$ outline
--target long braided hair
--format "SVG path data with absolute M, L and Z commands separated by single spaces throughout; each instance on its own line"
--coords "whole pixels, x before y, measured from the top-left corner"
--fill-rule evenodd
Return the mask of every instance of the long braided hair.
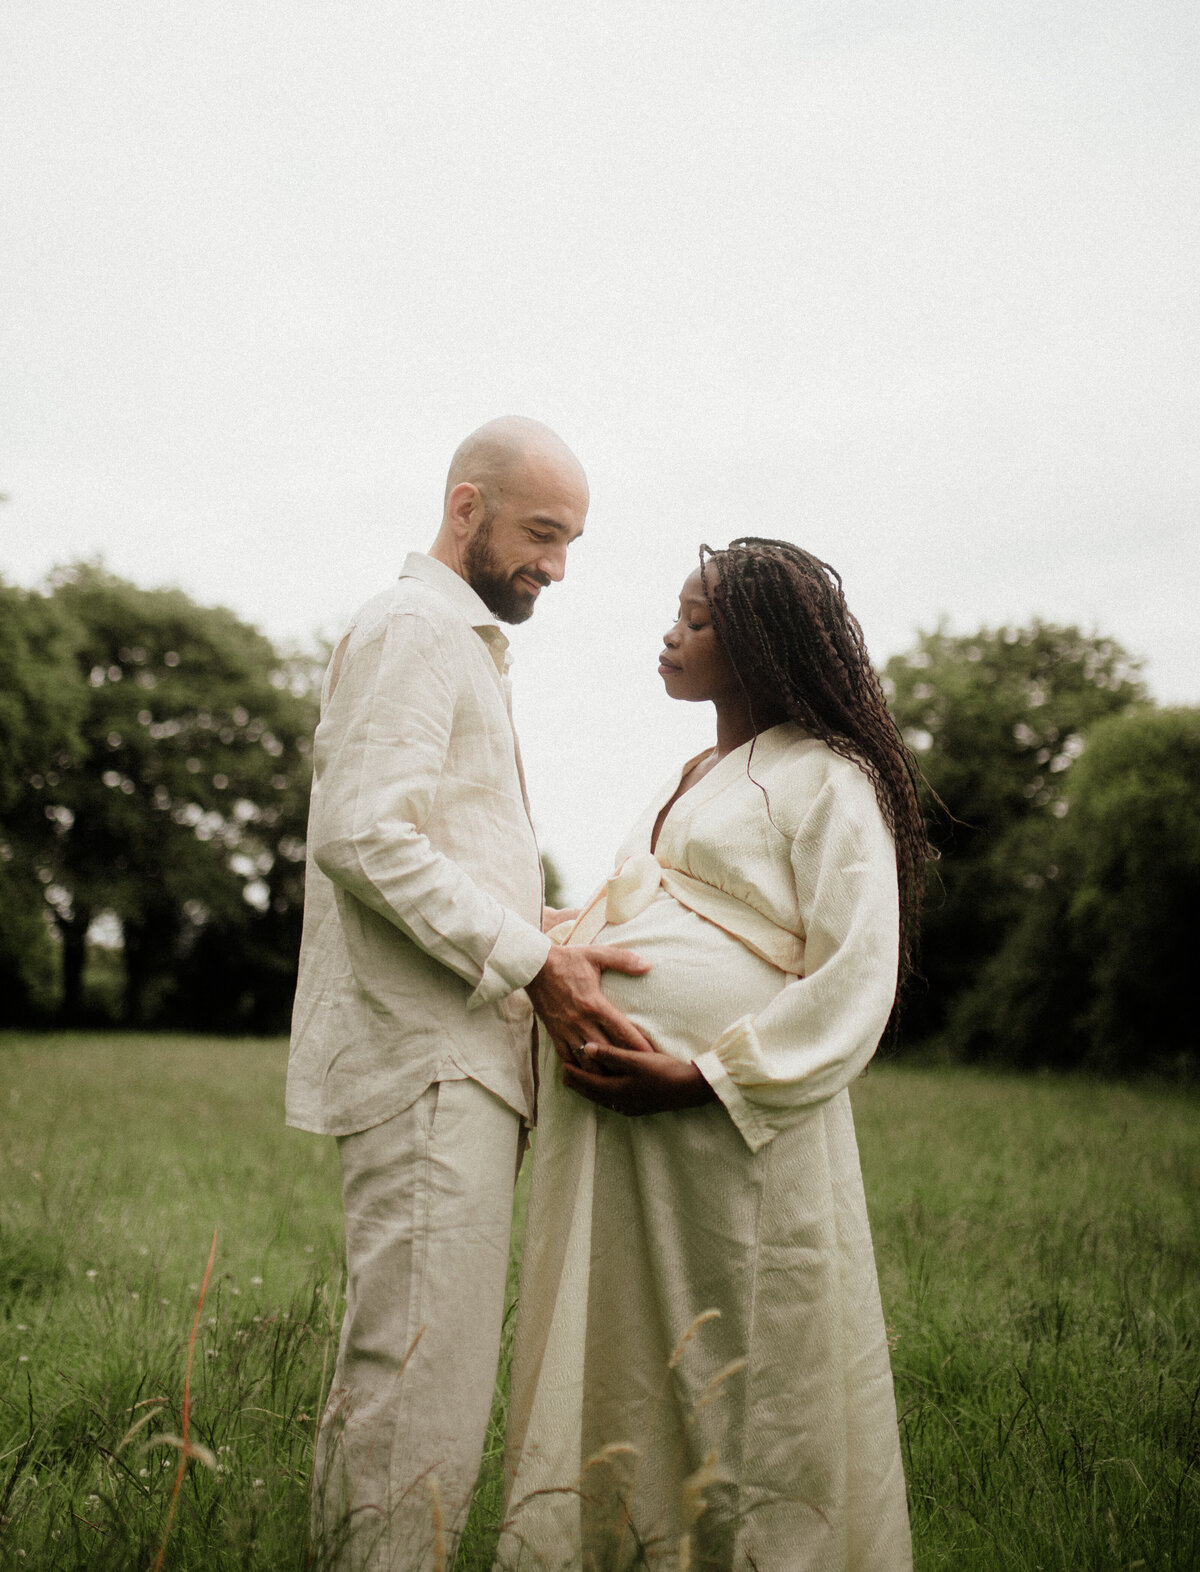
M 878 804 L 895 842 L 899 891 L 900 941 L 899 986 L 914 970 L 926 861 L 933 857 L 917 796 L 919 769 L 890 712 L 877 674 L 870 663 L 861 628 L 845 602 L 840 575 L 831 566 L 789 542 L 748 536 L 736 539 L 724 550 L 700 547 L 700 576 L 716 633 L 738 676 L 753 712 L 761 712 L 764 702 L 856 764 L 871 778 Z

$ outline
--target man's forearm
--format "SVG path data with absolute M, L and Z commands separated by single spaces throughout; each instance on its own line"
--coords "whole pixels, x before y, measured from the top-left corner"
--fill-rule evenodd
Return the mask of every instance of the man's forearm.
M 391 923 L 428 954 L 474 988 L 469 1007 L 495 1001 L 525 986 L 543 967 L 551 944 L 534 924 L 526 921 L 478 884 L 456 861 L 435 850 L 426 837 L 409 824 L 397 834 L 394 821 L 387 841 L 374 828 L 358 835 L 324 836 L 315 845 L 314 856 L 320 870 L 349 895 Z

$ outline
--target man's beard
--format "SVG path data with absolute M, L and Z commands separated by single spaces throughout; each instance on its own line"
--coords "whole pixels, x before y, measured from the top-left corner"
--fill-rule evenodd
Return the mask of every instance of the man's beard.
M 514 582 L 517 572 L 542 580 L 535 569 L 522 567 L 506 578 L 497 568 L 491 549 L 492 519 L 486 516 L 465 548 L 463 559 L 466 579 L 488 608 L 501 621 L 511 624 L 523 623 L 532 615 L 537 597 Z

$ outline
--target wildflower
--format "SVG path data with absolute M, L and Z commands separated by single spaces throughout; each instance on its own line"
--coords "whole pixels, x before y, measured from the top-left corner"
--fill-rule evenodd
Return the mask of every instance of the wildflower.
M 147 1467 L 143 1467 L 139 1469 L 139 1477 L 145 1478 L 149 1476 L 149 1471 Z
M 265 1488 L 265 1480 L 261 1478 L 256 1478 L 252 1483 L 252 1488 L 256 1490 Z
M 23 1332 L 28 1330 L 27 1324 L 21 1323 L 17 1323 L 16 1330 Z
M 98 1269 L 93 1268 L 87 1270 L 85 1275 L 89 1279 L 93 1279 L 97 1278 L 99 1274 Z
M 18 1362 L 29 1362 L 29 1356 L 24 1354 L 18 1355 Z
M 139 1247 L 139 1255 L 144 1257 L 149 1255 L 149 1248 L 143 1245 L 144 1246 Z
M 139 1292 L 133 1290 L 130 1295 L 131 1299 L 135 1301 L 139 1300 L 140 1296 Z
M 257 1286 L 261 1286 L 263 1283 L 263 1277 L 256 1275 L 250 1279 L 252 1285 Z

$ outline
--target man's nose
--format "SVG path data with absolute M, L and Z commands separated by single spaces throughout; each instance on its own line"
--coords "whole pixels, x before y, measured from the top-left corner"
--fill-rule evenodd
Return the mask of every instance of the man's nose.
M 566 558 L 566 545 L 561 545 L 556 548 L 549 549 L 539 557 L 536 565 L 539 571 L 554 582 L 561 582 L 565 576 Z

